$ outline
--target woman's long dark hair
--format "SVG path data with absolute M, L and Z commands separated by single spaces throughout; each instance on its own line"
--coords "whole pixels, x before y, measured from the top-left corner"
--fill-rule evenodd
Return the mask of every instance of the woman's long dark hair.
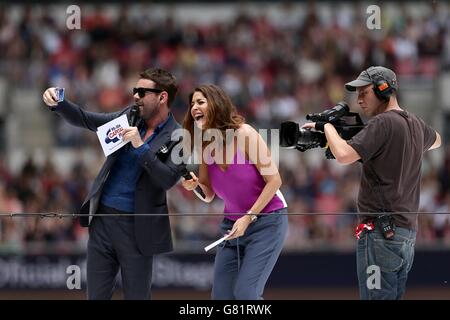
M 238 129 L 245 121 L 244 117 L 238 114 L 236 108 L 233 104 L 229 96 L 225 93 L 223 89 L 218 86 L 211 84 L 205 84 L 194 89 L 189 95 L 189 108 L 185 115 L 183 123 L 183 128 L 189 131 L 191 138 L 191 151 L 194 146 L 194 119 L 191 114 L 191 104 L 193 96 L 195 92 L 200 92 L 205 96 L 208 105 L 206 117 L 207 121 L 205 125 L 202 129 L 202 131 L 215 128 L 222 132 L 223 141 L 225 141 L 225 131 L 228 129 Z

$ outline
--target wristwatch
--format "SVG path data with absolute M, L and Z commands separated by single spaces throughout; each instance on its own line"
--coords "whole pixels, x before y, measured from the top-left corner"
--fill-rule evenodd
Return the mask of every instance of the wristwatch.
M 255 214 L 250 210 L 245 213 L 248 215 L 250 215 L 251 221 L 251 223 L 255 222 L 257 219 L 257 215 Z

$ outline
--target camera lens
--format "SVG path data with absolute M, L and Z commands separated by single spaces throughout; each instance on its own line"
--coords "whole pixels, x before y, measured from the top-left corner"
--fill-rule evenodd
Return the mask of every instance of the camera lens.
M 323 133 L 304 129 L 300 129 L 299 131 L 299 135 L 297 140 L 297 144 L 302 145 L 312 145 L 321 144 L 323 140 L 325 137 Z
M 280 146 L 283 147 L 288 148 L 292 148 L 296 147 L 299 128 L 298 124 L 294 122 L 289 121 L 281 124 L 280 133 Z

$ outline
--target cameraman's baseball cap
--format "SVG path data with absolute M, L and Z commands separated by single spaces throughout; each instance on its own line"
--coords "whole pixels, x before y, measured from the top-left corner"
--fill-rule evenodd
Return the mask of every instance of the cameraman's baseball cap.
M 345 84 L 345 88 L 349 91 L 356 91 L 356 88 L 366 86 L 374 82 L 373 79 L 377 76 L 388 82 L 392 89 L 398 90 L 398 84 L 396 74 L 390 69 L 380 66 L 373 66 L 361 72 L 357 79 L 352 81 Z

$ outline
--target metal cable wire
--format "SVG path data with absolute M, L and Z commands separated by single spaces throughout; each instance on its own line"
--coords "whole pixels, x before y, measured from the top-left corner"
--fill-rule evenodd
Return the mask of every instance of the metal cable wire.
M 131 213 L 106 213 L 108 214 L 100 213 L 91 214 L 69 213 L 56 213 L 52 212 L 44 213 L 18 212 L 20 213 L 0 213 L 0 217 L 29 217 L 52 218 L 70 218 L 96 216 L 170 216 L 179 217 L 198 216 L 202 217 L 211 216 L 223 216 L 225 215 L 230 216 L 237 215 L 235 216 L 243 215 L 243 213 L 167 213 L 137 213 L 139 214 Z M 380 212 L 351 212 L 331 213 L 327 213 L 319 212 L 321 213 L 309 212 L 289 212 L 287 213 L 277 213 L 277 215 L 299 216 L 306 215 L 347 215 L 369 215 L 392 214 L 410 215 L 414 214 L 427 215 L 431 215 L 450 214 L 450 212 L 390 212 L 386 213 Z M 262 216 L 266 214 L 260 213 L 259 216 Z

